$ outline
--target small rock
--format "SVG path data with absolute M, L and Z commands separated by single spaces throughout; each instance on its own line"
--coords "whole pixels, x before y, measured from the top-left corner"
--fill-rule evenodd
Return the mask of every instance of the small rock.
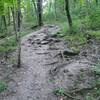
M 82 52 L 82 56 L 88 57 L 87 56 L 87 52 L 83 51 L 85 52 Z
M 51 38 L 47 39 L 47 41 L 52 42 L 53 40 L 54 39 Z
M 26 44 L 22 43 L 20 44 L 23 46 Z
M 50 50 L 58 50 L 60 48 L 54 47 L 49 47 Z
M 36 37 L 36 35 L 34 35 L 31 37 Z
M 33 40 L 30 38 L 26 41 L 30 41 L 29 42 Z
M 84 69 L 82 68 L 79 70 L 82 72 L 84 72 Z
M 55 42 L 60 42 L 62 40 L 57 39 L 55 40 L 53 41 Z
M 28 45 L 28 47 L 31 47 L 31 45 Z
M 72 77 L 74 75 L 71 73 L 66 74 L 70 77 Z
M 34 41 L 40 41 L 40 39 L 38 38 Z
M 48 25 L 49 28 L 51 28 L 55 27 L 55 25 Z
M 43 41 L 47 40 L 48 38 L 48 36 L 45 36 L 43 39 Z
M 41 44 L 41 42 L 39 41 L 35 42 L 38 44 Z
M 67 49 L 63 51 L 63 54 L 66 56 L 74 56 L 79 54 L 79 51 L 75 51 Z
M 32 41 L 31 44 L 34 44 L 36 42 Z
M 63 72 L 66 73 L 70 71 L 68 69 L 64 69 Z
M 42 41 L 41 44 L 44 45 L 48 44 L 50 42 L 48 41 Z

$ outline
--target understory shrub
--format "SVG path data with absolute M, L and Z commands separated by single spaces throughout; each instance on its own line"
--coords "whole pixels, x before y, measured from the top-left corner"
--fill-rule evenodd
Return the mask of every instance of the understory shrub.
M 98 6 L 97 8 L 92 10 L 89 16 L 89 22 L 88 20 L 89 28 L 90 28 L 94 30 L 99 30 L 100 28 L 100 8 Z

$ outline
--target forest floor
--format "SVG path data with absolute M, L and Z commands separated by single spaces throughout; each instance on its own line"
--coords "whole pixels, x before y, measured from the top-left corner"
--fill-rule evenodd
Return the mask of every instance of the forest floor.
M 74 56 L 70 55 L 65 58 L 63 54 L 63 51 L 68 49 L 68 42 L 63 40 L 64 39 L 51 37 L 47 34 L 51 33 L 58 31 L 60 27 L 52 25 L 48 25 L 50 26 L 45 26 L 38 30 L 27 35 L 22 38 L 21 47 L 21 56 L 22 66 L 19 70 L 13 66 L 13 67 L 6 68 L 10 69 L 10 73 L 8 77 L 6 77 L 6 79 L 8 83 L 8 89 L 1 93 L 0 94 L 0 100 L 85 100 L 84 97 L 84 93 L 80 94 L 69 94 L 66 96 L 64 96 L 64 93 L 66 93 L 79 89 L 89 88 L 90 86 L 91 81 L 95 80 L 94 76 L 93 75 L 90 70 L 92 65 L 95 64 L 98 59 L 100 52 L 98 48 L 100 48 L 100 41 L 95 39 L 93 41 L 91 44 L 80 45 L 78 46 L 80 49 L 80 53 Z M 0 71 L 2 74 L 0 78 L 3 78 L 7 72 L 5 72 L 4 65 L 5 64 L 1 64 Z M 57 91 L 56 90 L 60 91 L 61 89 L 61 93 L 57 93 Z M 15 52 L 13 56 L 17 55 L 16 54 Z

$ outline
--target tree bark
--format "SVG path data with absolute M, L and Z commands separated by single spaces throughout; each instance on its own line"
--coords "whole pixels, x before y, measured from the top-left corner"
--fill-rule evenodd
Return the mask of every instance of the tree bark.
M 2 26 L 2 20 L 0 15 L 0 31 Z
M 16 17 L 15 13 L 16 15 L 14 6 L 12 7 L 11 8 L 12 15 L 13 21 L 13 26 L 15 33 L 17 43 L 18 41 L 17 30 L 16 21 Z
M 57 21 L 57 6 L 56 2 L 57 4 L 56 0 L 55 1 L 54 5 L 55 11 L 55 17 Z
M 10 26 L 11 19 L 10 18 L 10 7 L 8 7 L 8 25 Z
M 34 7 L 36 15 L 37 21 L 38 23 L 38 13 L 36 4 L 34 0 L 32 0 Z
M 65 8 L 67 16 L 68 22 L 70 29 L 71 31 L 72 29 L 72 19 L 71 18 L 69 5 L 69 0 L 65 0 Z
M 21 66 L 21 38 L 20 33 L 21 21 L 21 0 L 17 0 L 18 7 L 17 16 L 17 32 L 19 33 L 18 40 L 18 58 L 17 67 L 20 68 Z
M 98 0 L 96 0 L 96 5 L 98 5 Z
M 5 15 L 2 15 L 2 21 L 3 19 L 5 29 L 7 29 L 6 17 Z
M 48 12 L 51 13 L 51 9 L 52 1 L 50 0 L 49 2 L 49 6 L 48 4 L 49 8 Z
M 38 19 L 38 25 L 41 26 L 43 25 L 42 12 L 42 0 L 37 0 L 37 7 Z
M 20 29 L 21 17 L 21 4 L 20 6 L 21 1 L 20 0 L 16 1 L 18 2 L 18 6 L 17 17 L 17 30 L 19 33 Z
M 34 0 L 32 0 L 34 7 L 36 13 L 37 15 L 37 9 L 36 4 Z

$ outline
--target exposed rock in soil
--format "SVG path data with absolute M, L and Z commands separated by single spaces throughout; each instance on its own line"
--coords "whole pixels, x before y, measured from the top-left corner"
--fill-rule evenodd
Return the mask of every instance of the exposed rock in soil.
M 75 51 L 68 49 L 67 49 L 63 51 L 63 55 L 66 57 L 67 56 L 74 56 L 79 54 L 79 51 Z

